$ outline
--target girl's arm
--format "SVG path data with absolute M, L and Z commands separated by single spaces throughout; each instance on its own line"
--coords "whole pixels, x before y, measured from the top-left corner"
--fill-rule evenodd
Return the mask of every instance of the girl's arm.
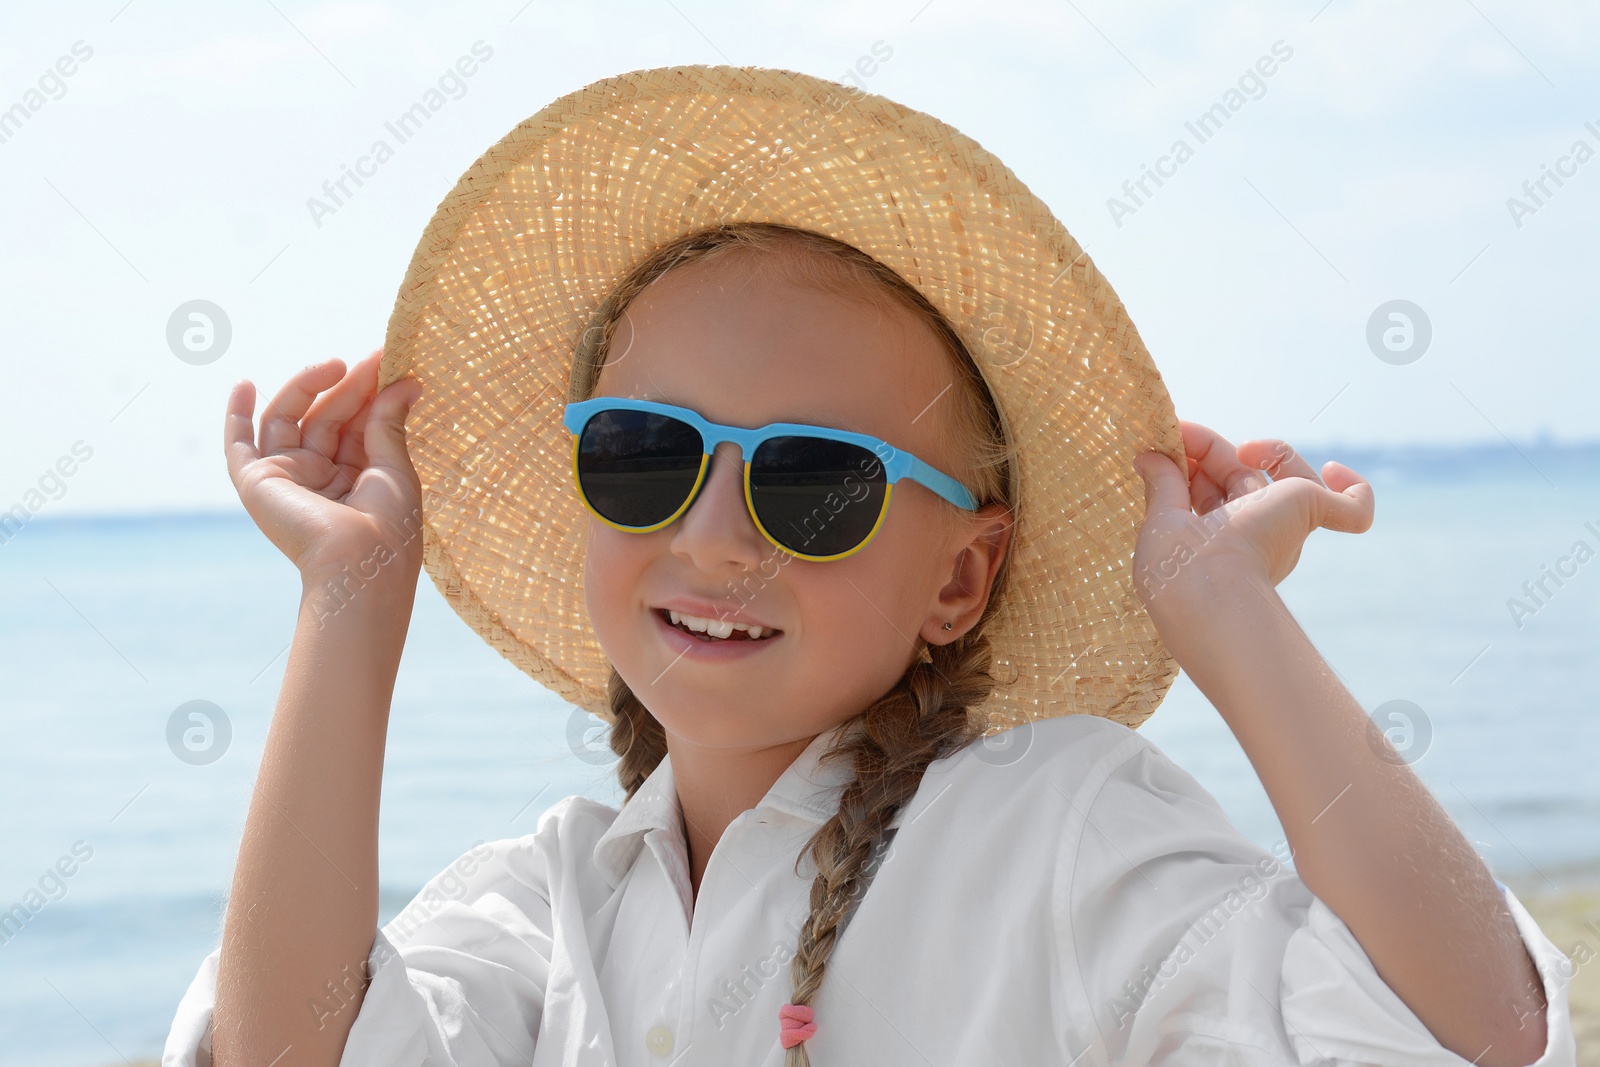
M 1135 586 L 1172 655 L 1228 723 L 1252 763 L 1284 827 L 1302 881 L 1344 921 L 1384 980 L 1445 1048 L 1483 1067 L 1529 1064 L 1540 1057 L 1546 1046 L 1543 985 L 1488 869 L 1416 775 L 1393 755 L 1392 748 L 1294 621 L 1273 587 L 1297 564 L 1303 539 L 1319 526 L 1360 533 L 1372 523 L 1371 485 L 1341 464 L 1324 465 L 1330 487 L 1283 441 L 1248 441 L 1238 450 L 1211 430 L 1186 421 L 1182 426 L 1191 479 L 1187 487 L 1176 465 L 1159 453 L 1146 453 L 1135 463 L 1146 480 L 1146 514 L 1134 560 Z
M 1167 603 L 1162 628 L 1175 657 L 1232 729 L 1262 782 L 1284 827 L 1300 879 L 1346 923 L 1384 980 L 1445 1048 L 1483 1067 L 1530 1064 L 1543 1054 L 1546 1043 L 1542 984 L 1494 879 L 1470 844 L 1412 770 L 1402 762 L 1382 758 L 1388 742 L 1292 619 L 1276 590 L 1245 575 L 1212 570 L 1203 610 Z
M 246 821 L 227 908 L 217 977 L 213 1058 L 214 1067 L 275 1064 L 282 1067 L 337 1064 L 366 988 L 367 961 L 378 919 L 378 833 L 380 788 L 389 705 L 413 600 L 403 588 L 364 590 L 329 615 L 327 591 L 319 580 L 307 574 L 295 636 Z
M 415 594 L 421 555 L 417 477 L 404 450 L 404 417 L 418 385 L 396 382 L 374 400 L 379 352 L 344 374 L 339 360 L 306 368 L 289 381 L 263 412 L 258 449 L 252 430 L 253 391 L 243 382 L 230 394 L 225 441 L 230 475 L 251 518 L 302 572 L 302 597 L 296 631 L 245 827 L 226 913 L 217 973 L 212 1050 L 215 1067 L 333 1067 L 339 1060 L 365 990 L 378 910 L 377 835 L 382 764 L 389 705 Z

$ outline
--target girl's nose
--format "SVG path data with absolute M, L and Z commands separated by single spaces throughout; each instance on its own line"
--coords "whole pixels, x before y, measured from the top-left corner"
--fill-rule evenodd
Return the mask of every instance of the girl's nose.
M 696 498 L 675 525 L 672 549 L 689 557 L 702 569 L 712 573 L 729 560 L 752 568 L 760 564 L 766 542 L 753 522 L 744 498 L 742 455 L 733 442 L 723 442 L 716 447 L 703 483 Z

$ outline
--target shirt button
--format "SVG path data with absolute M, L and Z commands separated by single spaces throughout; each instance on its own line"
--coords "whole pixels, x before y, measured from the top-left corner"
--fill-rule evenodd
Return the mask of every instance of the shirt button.
M 646 1035 L 646 1045 L 648 1050 L 655 1055 L 664 1057 L 671 1054 L 673 1046 L 673 1036 L 671 1030 L 664 1026 L 657 1026 L 650 1029 Z

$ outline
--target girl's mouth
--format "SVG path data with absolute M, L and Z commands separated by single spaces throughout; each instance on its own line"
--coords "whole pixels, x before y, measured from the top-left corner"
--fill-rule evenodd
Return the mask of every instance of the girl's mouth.
M 691 627 L 681 616 L 676 622 L 672 616 L 676 614 L 667 609 L 655 609 L 655 613 L 672 628 L 706 643 L 750 641 L 768 641 L 782 632 L 773 627 L 757 628 L 758 634 L 754 635 L 747 629 L 739 625 L 729 624 L 724 627 L 727 633 L 711 633 Z
M 738 628 L 720 627 L 728 633 L 723 637 L 693 630 L 681 621 L 674 623 L 668 609 L 650 609 L 665 640 L 675 653 L 693 659 L 722 659 L 730 657 L 739 658 L 759 652 L 774 645 L 784 632 L 774 629 L 764 629 L 760 637 L 754 637 Z

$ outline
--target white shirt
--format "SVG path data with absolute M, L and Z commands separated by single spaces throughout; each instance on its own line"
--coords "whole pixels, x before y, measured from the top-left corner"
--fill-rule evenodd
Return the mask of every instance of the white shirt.
M 1101 717 L 1068 714 L 976 742 L 928 769 L 829 961 L 814 1005 L 817 1030 L 806 1046 L 815 1065 L 1320 1064 L 1465 1065 L 1468 1061 L 1444 1049 L 1381 978 L 1345 924 L 1284 865 L 1235 829 L 1211 795 L 1138 732 Z M 756 806 L 733 819 L 714 849 L 694 903 L 669 756 L 621 811 L 578 795 L 543 813 L 533 834 L 477 846 L 430 882 L 406 909 L 376 933 L 369 961 L 373 976 L 344 1047 L 342 1067 L 555 1067 L 781 1067 L 779 1007 L 791 998 L 789 966 L 814 873 L 809 856 L 795 874 L 798 851 L 835 809 L 845 770 L 817 763 L 839 726 L 817 737 Z M 1506 903 L 1544 980 L 1549 1040 L 1538 1067 L 1576 1064 L 1566 991 L 1573 967 L 1503 885 Z M 179 1005 L 162 1060 L 164 1067 L 210 1067 L 210 1021 L 219 949 L 208 955 Z

